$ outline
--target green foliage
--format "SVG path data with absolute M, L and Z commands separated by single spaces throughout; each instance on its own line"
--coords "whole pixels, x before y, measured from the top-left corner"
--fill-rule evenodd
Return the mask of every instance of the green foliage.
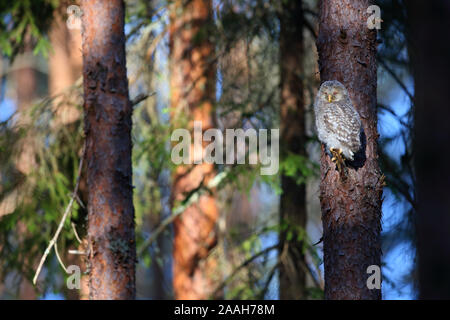
M 2 276 L 13 273 L 32 279 L 37 261 L 54 233 L 74 187 L 83 140 L 82 117 L 68 125 L 58 125 L 57 112 L 59 106 L 70 105 L 81 111 L 81 88 L 75 86 L 59 97 L 46 98 L 32 108 L 24 117 L 31 120 L 19 126 L 12 119 L 0 125 L 0 201 L 17 191 L 21 196 L 13 212 L 0 217 L 0 232 Z M 279 93 L 278 46 L 274 44 L 278 39 L 277 4 L 265 1 L 238 1 L 243 10 L 219 11 L 213 34 L 209 28 L 196 35 L 199 40 L 209 35 L 218 48 L 217 60 L 239 41 L 243 40 L 247 51 L 245 64 L 248 68 L 245 88 L 236 88 L 228 79 L 221 83 L 222 96 L 216 104 L 216 115 L 222 119 L 232 116 L 237 119 L 227 127 L 279 128 Z M 170 192 L 170 174 L 174 167 L 170 159 L 170 134 L 175 126 L 168 121 L 168 102 L 158 95 L 149 98 L 135 107 L 133 117 L 133 175 L 137 244 L 138 248 L 169 213 L 167 209 Z M 164 1 L 127 0 L 127 23 L 130 27 L 127 36 L 127 65 L 130 76 L 130 96 L 157 91 L 168 79 L 166 62 L 157 56 L 167 54 L 167 10 Z M 27 45 L 37 53 L 46 53 L 49 47 L 46 33 L 58 1 L 44 0 L 26 0 L 0 4 L 0 47 L 6 55 L 13 57 Z M 236 189 L 248 195 L 256 184 L 266 183 L 280 194 L 280 174 L 296 177 L 297 183 L 303 183 L 317 171 L 315 166 L 304 157 L 291 154 L 281 159 L 279 175 L 261 177 L 259 165 L 218 166 L 218 190 Z M 237 277 L 226 287 L 226 298 L 264 298 L 276 271 L 277 261 L 276 249 L 272 249 L 241 270 Z M 263 250 L 262 237 L 287 232 L 288 240 L 305 242 L 305 252 L 310 250 L 305 232 L 288 224 L 274 225 L 264 221 L 244 234 L 242 230 L 227 229 L 227 240 L 239 244 L 225 254 L 234 256 L 234 262 L 249 259 Z M 73 221 L 82 239 L 86 233 L 86 212 L 81 203 L 76 203 L 58 241 L 59 251 L 65 261 L 68 248 L 75 249 L 79 246 L 70 227 Z M 44 267 L 50 276 L 40 276 L 40 291 L 61 292 L 61 282 L 65 277 L 52 252 Z M 164 239 L 170 239 L 170 227 L 139 259 L 149 268 L 156 262 L 161 267 L 172 253 L 160 250 Z M 35 170 L 25 175 L 17 170 L 17 160 L 26 144 L 33 144 Z M 83 182 L 79 193 L 82 203 L 86 203 L 86 186 Z M 244 92 L 242 100 L 230 99 L 237 92 Z M 221 71 L 234 66 L 221 65 Z M 186 119 L 176 119 L 182 124 Z M 117 244 L 117 251 L 123 247 Z
M 83 138 L 81 118 L 67 126 L 56 125 L 55 99 L 45 99 L 31 110 L 29 124 L 19 126 L 11 120 L 0 124 L 0 201 L 17 190 L 22 197 L 13 212 L 0 217 L 0 255 L 3 275 L 13 272 L 31 279 L 36 261 L 42 254 L 54 232 L 73 191 Z M 219 60 L 242 40 L 246 52 L 244 65 L 248 70 L 238 70 L 232 79 L 224 79 L 223 71 L 236 67 L 232 64 L 219 64 L 220 95 L 216 107 L 216 116 L 222 120 L 232 118 L 222 128 L 279 128 L 279 57 L 278 46 L 279 28 L 277 16 L 280 10 L 279 1 L 250 1 L 234 1 L 236 10 L 225 10 L 226 4 L 220 3 L 222 10 L 217 13 L 213 36 L 209 29 L 202 30 L 195 38 L 199 41 L 209 34 L 219 50 L 213 61 Z M 137 244 L 138 248 L 169 213 L 170 175 L 174 167 L 170 159 L 170 135 L 174 127 L 169 121 L 169 103 L 161 92 L 135 106 L 133 117 L 133 175 Z M 127 4 L 127 65 L 130 76 L 130 96 L 157 91 L 167 84 L 167 4 L 163 1 L 129 0 Z M 322 262 L 317 248 L 312 245 L 305 230 L 288 221 L 278 222 L 278 209 L 274 209 L 271 218 L 263 217 L 253 225 L 226 229 L 223 241 L 226 245 L 223 255 L 226 265 L 224 274 L 230 274 L 242 263 L 264 250 L 263 238 L 285 234 L 287 242 L 302 243 L 303 253 L 309 256 L 315 277 L 320 277 L 319 266 Z M 48 52 L 47 30 L 58 1 L 46 0 L 23 0 L 0 4 L 0 47 L 6 55 L 13 57 L 29 42 L 35 53 Z M 255 185 L 265 184 L 278 194 L 282 193 L 280 179 L 282 175 L 294 178 L 298 184 L 304 184 L 310 178 L 316 178 L 320 167 L 307 157 L 280 150 L 281 157 L 278 175 L 260 176 L 260 165 L 230 165 L 216 167 L 220 178 L 218 190 L 230 193 L 236 190 L 250 196 Z M 225 298 L 250 299 L 264 298 L 278 267 L 276 247 L 244 266 L 225 286 Z M 409 176 L 403 171 L 412 159 L 406 154 L 400 164 L 382 156 L 383 170 L 393 191 L 399 198 L 413 192 L 405 182 Z M 60 253 L 78 247 L 70 223 L 74 222 L 82 238 L 86 232 L 86 213 L 81 204 L 76 203 L 72 211 L 71 220 L 67 221 L 58 243 Z M 169 226 L 159 239 L 139 257 L 145 266 L 164 265 L 171 252 L 161 250 L 164 239 L 172 239 Z M 42 290 L 61 291 L 61 280 L 64 276 L 52 253 L 44 266 L 52 277 L 40 277 Z M 399 50 L 381 50 L 393 62 L 403 62 L 404 39 L 386 23 L 394 37 L 383 36 L 386 40 L 386 48 L 394 47 Z M 17 169 L 17 159 L 24 145 L 34 145 L 36 170 L 26 176 Z M 75 86 L 59 104 L 69 104 L 81 110 L 81 88 Z M 302 76 L 309 95 L 310 108 L 316 85 L 314 75 Z M 308 298 L 323 299 L 323 290 L 308 287 Z M 236 78 L 244 77 L 244 85 L 236 87 Z M 80 191 L 81 201 L 86 203 L 86 189 Z M 180 208 L 193 199 L 186 199 L 175 207 Z M 396 18 L 383 13 L 384 21 Z M 382 149 L 391 141 L 381 140 Z M 116 249 L 121 251 L 123 246 L 119 242 Z M 176 119 L 182 124 L 188 119 Z M 402 43 L 401 48 L 394 43 Z
M 324 292 L 322 289 L 315 287 L 308 287 L 310 288 L 306 288 L 306 294 L 310 300 L 323 300 L 324 298 Z
M 2 1 L 0 4 L 0 47 L 4 55 L 12 58 L 27 46 L 33 48 L 33 54 L 41 53 L 47 55 L 50 45 L 46 35 L 47 30 L 49 29 L 55 8 L 59 5 L 59 0 L 22 0 L 20 1 Z
M 286 176 L 295 178 L 297 184 L 301 184 L 306 182 L 309 177 L 317 176 L 319 171 L 319 165 L 311 161 L 308 157 L 296 154 L 290 153 L 280 162 L 280 170 L 282 174 Z
M 0 241 L 2 245 L 0 252 L 2 266 L 0 275 L 2 279 L 11 272 L 31 280 L 34 274 L 36 264 L 54 233 L 65 208 L 68 203 L 75 184 L 83 138 L 80 119 L 69 125 L 61 125 L 57 113 L 60 106 L 72 105 L 72 108 L 80 108 L 77 103 L 80 93 L 79 88 L 75 87 L 71 90 L 70 99 L 59 100 L 53 99 L 46 99 L 5 122 L 2 128 L 8 138 L 0 140 L 1 148 L 9 150 L 8 154 L 2 154 L 0 158 L 0 173 L 1 185 L 9 187 L 0 190 L 0 202 L 13 199 L 12 212 L 6 212 L 0 219 Z M 86 213 L 77 202 L 72 208 L 71 221 L 67 221 L 58 243 L 59 252 L 67 252 L 68 248 L 76 249 L 78 245 L 71 227 L 72 220 L 82 231 Z M 59 266 L 54 260 L 54 254 L 46 264 L 46 269 L 55 276 L 43 279 L 42 283 L 46 289 L 56 288 L 63 275 Z M 18 164 L 28 163 L 32 169 L 29 173 L 18 170 Z M 19 122 L 13 121 L 17 117 L 30 120 Z M 24 150 L 30 150 L 27 155 Z M 5 179 L 10 183 L 4 183 Z

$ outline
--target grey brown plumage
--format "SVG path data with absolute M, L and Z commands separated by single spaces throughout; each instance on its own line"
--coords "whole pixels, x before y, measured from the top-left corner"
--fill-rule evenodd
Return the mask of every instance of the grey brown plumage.
M 315 119 L 319 140 L 326 145 L 327 149 L 340 149 L 345 158 L 349 160 L 354 160 L 354 155 L 360 148 L 361 144 L 360 140 L 361 124 L 360 118 L 350 99 L 349 95 L 345 87 L 338 81 L 325 81 L 321 86 L 316 97 L 314 107 L 315 115 Z

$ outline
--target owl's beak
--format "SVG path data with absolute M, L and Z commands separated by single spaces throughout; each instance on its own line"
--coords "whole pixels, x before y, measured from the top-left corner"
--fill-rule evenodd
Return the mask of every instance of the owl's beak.
M 328 94 L 328 102 L 332 102 L 332 95 L 330 94 Z

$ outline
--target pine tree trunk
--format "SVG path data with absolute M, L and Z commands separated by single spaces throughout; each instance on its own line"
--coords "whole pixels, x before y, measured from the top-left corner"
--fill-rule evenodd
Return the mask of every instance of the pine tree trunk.
M 371 4 L 369 0 L 344 0 L 340 1 L 324 0 L 320 4 L 319 23 L 319 34 L 317 43 L 321 81 L 338 80 L 346 86 L 352 101 L 360 116 L 365 134 L 363 138 L 363 148 L 365 156 L 354 168 L 348 167 L 347 179 L 341 179 L 336 168 L 322 146 L 320 196 L 322 212 L 325 279 L 325 299 L 381 299 L 381 290 L 369 289 L 366 284 L 368 279 L 367 268 L 371 265 L 381 266 L 380 222 L 381 216 L 381 200 L 383 180 L 379 169 L 377 150 L 377 138 L 376 89 L 377 85 L 376 60 L 376 30 L 368 30 L 367 21 L 370 15 L 365 12 Z
M 448 2 L 432 0 L 424 2 L 415 0 L 407 3 L 411 41 L 411 56 L 415 85 L 415 153 L 415 167 L 417 175 L 417 192 L 418 204 L 416 225 L 417 229 L 419 288 L 419 298 L 424 299 L 450 299 L 450 239 L 449 235 L 450 225 L 450 171 L 449 166 L 450 152 L 447 145 L 450 140 L 450 132 L 448 128 L 448 122 L 450 118 L 450 110 L 449 106 L 450 96 L 448 70 L 450 70 L 450 46 L 448 40 L 448 32 L 450 28 L 450 6 Z
M 286 158 L 290 154 L 300 156 L 306 156 L 305 147 L 306 142 L 305 131 L 305 117 L 302 76 L 303 71 L 302 60 L 304 48 L 303 41 L 303 21 L 302 2 L 295 0 L 282 1 L 280 17 L 280 54 L 281 92 L 281 113 L 280 117 L 282 152 L 282 157 Z M 302 242 L 297 240 L 298 230 L 306 228 L 305 184 L 297 184 L 295 178 L 282 175 L 281 180 L 283 192 L 280 199 L 280 216 L 281 224 L 287 223 L 290 232 L 294 235 L 288 242 L 287 237 L 288 231 L 280 232 L 280 256 L 281 260 L 279 276 L 280 286 L 280 299 L 305 299 L 305 261 Z
M 135 263 L 136 259 L 134 225 L 134 209 L 132 199 L 131 134 L 132 120 L 131 122 L 132 108 L 129 100 L 126 67 L 124 26 L 124 3 L 120 0 L 82 0 L 83 22 L 82 38 L 83 42 L 83 69 L 87 180 L 89 194 L 88 199 L 88 251 L 90 267 L 90 299 L 135 299 Z
M 212 2 L 208 0 L 197 0 L 187 1 L 177 0 L 172 4 L 170 23 L 171 117 L 176 127 L 179 116 L 189 117 L 188 129 L 192 130 L 194 121 L 201 121 L 203 131 L 214 127 L 213 106 L 215 99 L 215 65 L 211 63 L 214 58 L 214 45 L 210 42 L 208 30 L 211 26 L 212 14 Z M 217 241 L 216 224 L 219 216 L 214 194 L 204 193 L 199 198 L 197 202 L 189 206 L 174 222 L 174 243 L 173 252 L 174 274 L 173 286 L 176 299 L 205 299 L 209 298 L 214 289 L 214 277 L 218 277 L 217 262 L 214 258 L 208 256 Z M 202 183 L 205 187 L 215 174 L 214 164 L 203 164 L 179 166 L 175 171 L 172 192 L 172 206 L 176 206 L 191 192 L 196 190 Z
M 24 52 L 22 56 L 17 57 L 14 64 L 15 68 L 13 75 L 17 92 L 17 110 L 19 113 L 18 126 L 27 130 L 32 122 L 29 112 L 33 105 L 33 101 L 37 98 L 37 73 L 33 64 L 34 60 L 32 54 L 31 42 L 27 32 Z M 21 143 L 19 155 L 15 160 L 16 169 L 26 176 L 30 174 L 35 170 L 37 166 L 35 158 L 36 156 L 36 151 L 31 134 L 28 131 Z M 36 299 L 36 289 L 28 279 L 24 278 L 20 284 L 19 295 L 19 299 L 24 300 L 31 300 Z M 20 188 L 18 193 L 11 193 L 10 203 L 13 205 L 9 207 L 10 212 L 14 211 L 18 203 L 18 194 L 20 194 Z M 25 222 L 20 221 L 18 225 L 17 231 L 20 235 L 28 233 Z M 0 208 L 0 210 L 0 216 L 2 213 Z

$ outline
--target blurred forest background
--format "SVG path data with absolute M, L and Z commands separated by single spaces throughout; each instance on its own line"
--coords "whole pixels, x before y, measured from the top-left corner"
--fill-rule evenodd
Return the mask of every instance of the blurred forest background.
M 319 199 L 319 174 L 320 147 L 314 127 L 313 103 L 320 81 L 317 50 L 315 43 L 318 32 L 318 0 L 211 0 L 213 14 L 208 24 L 210 86 L 215 87 L 213 120 L 219 128 L 283 128 L 283 121 L 290 121 L 282 112 L 285 72 L 293 70 L 301 81 L 304 125 L 299 128 L 304 143 L 299 150 L 295 145 L 296 135 L 280 140 L 280 170 L 276 176 L 262 176 L 258 166 L 248 165 L 217 166 L 214 199 L 218 214 L 214 230 L 215 242 L 192 268 L 211 268 L 208 281 L 190 284 L 202 290 L 196 298 L 221 297 L 228 299 L 276 299 L 283 298 L 322 299 L 324 287 L 322 243 L 315 245 L 323 235 Z M 87 297 L 86 275 L 83 279 L 81 290 L 68 290 L 65 283 L 68 276 L 52 249 L 35 287 L 32 282 L 39 261 L 55 232 L 74 189 L 83 147 L 83 114 L 81 30 L 67 28 L 68 7 L 77 2 L 60 0 L 25 0 L 12 2 L 0 1 L 0 47 L 2 51 L 0 94 L 0 297 L 4 299 L 82 299 Z M 183 199 L 172 208 L 172 174 L 176 169 L 170 159 L 170 135 L 174 127 L 172 106 L 175 81 L 169 77 L 186 67 L 171 59 L 171 30 L 176 27 L 170 10 L 171 0 L 127 0 L 125 25 L 127 66 L 130 98 L 133 104 L 133 176 L 137 255 L 136 293 L 137 299 L 171 299 L 187 289 L 173 287 L 186 285 L 182 267 L 174 268 L 175 253 L 202 244 L 191 244 L 181 237 L 174 240 L 173 220 L 198 198 Z M 412 161 L 413 149 L 412 140 L 414 84 L 411 68 L 407 9 L 403 0 L 381 0 L 375 2 L 381 9 L 382 26 L 378 33 L 378 82 L 377 95 L 380 166 L 386 177 L 382 208 L 382 266 L 384 299 L 413 299 L 417 297 L 416 239 L 414 225 L 416 198 Z M 83 172 L 77 197 L 55 247 L 65 267 L 75 264 L 88 271 L 82 256 L 70 252 L 82 251 L 87 227 L 86 212 L 87 190 Z M 293 224 L 286 207 L 285 201 L 294 201 L 303 216 Z M 283 243 L 301 247 L 299 256 L 289 251 L 283 256 Z M 299 55 L 296 65 L 289 65 L 292 50 Z M 189 232 L 203 232 L 193 223 Z M 182 10 L 196 10 L 194 4 Z M 191 35 L 191 41 L 198 41 L 198 35 Z

